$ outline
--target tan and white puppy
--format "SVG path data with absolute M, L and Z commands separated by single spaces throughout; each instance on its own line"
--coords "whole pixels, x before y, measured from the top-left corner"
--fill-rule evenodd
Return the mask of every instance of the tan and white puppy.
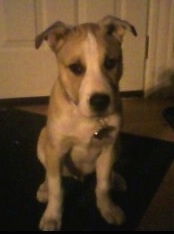
M 36 48 L 39 48 L 43 41 L 46 40 L 56 56 L 58 67 L 58 78 L 54 86 L 51 94 L 48 112 L 48 117 L 46 126 L 42 130 L 38 142 L 38 157 L 45 168 L 46 172 L 46 179 L 40 186 L 37 193 L 37 199 L 41 202 L 47 202 L 47 206 L 40 222 L 40 230 L 59 230 L 61 226 L 62 213 L 63 191 L 61 180 L 62 175 L 68 175 L 81 179 L 86 175 L 95 171 L 97 180 L 96 191 L 97 206 L 103 218 L 109 223 L 120 225 L 125 221 L 124 213 L 118 205 L 113 203 L 109 195 L 112 179 L 112 170 L 113 164 L 118 157 L 117 152 L 117 142 L 122 120 L 121 113 L 121 103 L 119 91 L 119 83 L 122 73 L 122 55 L 121 44 L 126 28 L 136 36 L 135 28 L 127 22 L 112 16 L 107 16 L 99 22 L 95 24 L 91 23 L 74 26 L 67 25 L 59 21 L 54 24 L 36 38 Z

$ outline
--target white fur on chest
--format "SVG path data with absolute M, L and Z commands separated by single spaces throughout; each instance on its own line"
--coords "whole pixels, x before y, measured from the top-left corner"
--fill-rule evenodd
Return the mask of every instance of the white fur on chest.
M 91 118 L 87 118 L 79 115 L 78 111 L 75 110 L 71 112 L 71 115 L 66 113 L 56 124 L 53 129 L 57 128 L 54 141 L 59 143 L 62 147 L 66 147 L 65 148 L 64 152 L 71 151 L 71 157 L 73 162 L 76 167 L 80 169 L 83 174 L 87 174 L 92 172 L 95 168 L 95 164 L 96 160 L 102 151 L 105 146 L 109 144 L 114 144 L 118 133 L 120 129 L 120 116 L 116 114 L 110 115 L 105 118 L 106 125 L 114 127 L 114 131 L 112 131 L 109 137 L 104 139 L 100 140 L 94 138 L 94 133 L 100 129 L 101 129 L 101 124 L 99 119 L 93 117 Z M 68 117 L 71 116 L 71 118 Z
M 104 117 L 100 117 L 102 118 L 95 117 L 87 118 L 83 116 L 81 116 L 77 109 L 73 111 L 70 112 L 72 113 L 65 113 L 55 124 L 56 130 L 57 128 L 57 133 L 59 133 L 60 138 L 71 138 L 72 140 L 72 144 L 74 145 L 78 144 L 85 145 L 89 145 L 95 132 L 102 128 L 102 126 L 101 122 L 105 122 L 106 126 L 110 126 L 114 127 L 115 130 L 111 133 L 114 138 L 115 136 L 120 129 L 121 118 L 120 115 L 115 113 L 111 115 Z

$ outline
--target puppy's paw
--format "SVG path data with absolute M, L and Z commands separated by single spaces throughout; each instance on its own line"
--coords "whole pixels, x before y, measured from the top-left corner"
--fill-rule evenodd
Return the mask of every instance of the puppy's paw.
M 48 190 L 46 182 L 42 183 L 44 184 L 41 184 L 37 192 L 37 195 L 36 196 L 38 201 L 42 203 L 46 203 L 48 200 Z
M 126 219 L 124 213 L 121 208 L 110 201 L 111 202 L 106 202 L 108 203 L 103 204 L 99 207 L 102 217 L 110 224 L 118 225 L 122 225 L 124 223 Z
M 57 216 L 59 215 L 49 215 L 45 212 L 40 221 L 40 222 L 39 226 L 40 230 L 45 231 L 56 231 L 60 230 L 61 226 L 61 218 Z

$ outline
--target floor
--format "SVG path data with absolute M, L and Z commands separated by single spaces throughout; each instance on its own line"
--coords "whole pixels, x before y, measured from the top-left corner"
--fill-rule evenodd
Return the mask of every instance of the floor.
M 151 137 L 164 140 L 174 142 L 174 131 L 168 124 L 162 116 L 162 112 L 164 108 L 169 106 L 174 105 L 174 100 L 157 100 L 138 98 L 123 98 L 123 104 L 124 124 L 123 131 L 129 133 L 145 136 Z M 139 225 L 138 230 L 150 231 L 155 230 L 174 230 L 174 160 L 170 167 L 159 188 L 152 200 L 144 216 Z M 47 105 L 34 105 L 32 106 L 22 106 L 17 108 L 37 113 L 46 114 L 47 112 Z

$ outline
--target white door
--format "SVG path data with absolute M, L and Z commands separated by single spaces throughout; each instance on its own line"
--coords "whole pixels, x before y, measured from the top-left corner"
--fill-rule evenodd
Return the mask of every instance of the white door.
M 139 36 L 135 38 L 128 33 L 125 38 L 123 46 L 124 50 L 124 75 L 121 82 L 121 90 L 126 91 L 130 91 L 143 90 L 144 65 L 145 59 L 145 45 L 147 17 L 148 0 L 73 0 L 0 0 L 0 75 L 0 99 L 9 98 L 28 97 L 45 96 L 49 95 L 52 85 L 57 76 L 57 69 L 54 54 L 51 52 L 46 44 L 40 49 L 37 52 L 34 47 L 34 39 L 36 35 L 55 21 L 60 20 L 69 24 L 73 24 L 90 21 L 99 21 L 104 15 L 113 14 L 129 21 L 136 27 Z
M 160 97 L 166 97 L 174 94 L 174 0 L 160 0 L 156 1 L 150 1 L 149 22 L 149 27 L 148 31 L 149 39 L 149 50 L 146 68 L 145 83 L 145 93 L 148 97 L 148 95 L 152 95 Z

